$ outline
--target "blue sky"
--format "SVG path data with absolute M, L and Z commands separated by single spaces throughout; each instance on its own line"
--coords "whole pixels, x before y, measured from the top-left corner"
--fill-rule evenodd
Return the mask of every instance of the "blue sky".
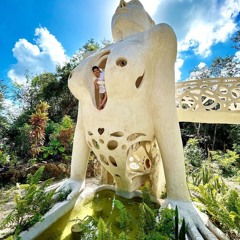
M 99 42 L 104 39 L 112 40 L 111 31 L 111 19 L 114 12 L 120 1 L 118 0 L 10 0 L 0 0 L 0 79 L 2 79 L 7 83 L 14 81 L 24 83 L 26 69 L 33 75 L 46 71 L 54 71 L 56 64 L 62 64 L 90 39 L 92 38 Z M 239 61 L 240 53 L 231 48 L 232 42 L 229 40 L 239 28 L 240 14 L 240 0 L 141 0 L 142 4 L 152 17 L 156 24 L 165 22 L 172 26 L 176 33 L 178 40 L 178 58 L 176 64 L 176 81 L 181 81 L 187 79 L 194 66 L 208 64 L 217 56 L 236 55 Z

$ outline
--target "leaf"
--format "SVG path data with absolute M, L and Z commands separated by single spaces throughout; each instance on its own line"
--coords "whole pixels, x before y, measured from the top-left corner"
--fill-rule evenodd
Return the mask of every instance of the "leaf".
M 178 223 L 179 219 L 178 214 L 178 208 L 176 205 L 175 212 L 175 239 L 178 239 Z
M 65 150 L 65 148 L 63 147 L 59 147 L 58 150 L 63 153 Z
M 186 233 L 185 220 L 184 218 L 182 224 L 179 235 L 179 240 L 185 240 L 186 238 L 185 237 Z

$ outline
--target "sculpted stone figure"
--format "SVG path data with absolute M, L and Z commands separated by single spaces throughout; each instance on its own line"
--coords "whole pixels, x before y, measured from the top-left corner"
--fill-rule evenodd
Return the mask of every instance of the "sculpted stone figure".
M 90 150 L 92 150 L 104 167 L 113 177 L 117 193 L 125 197 L 131 198 L 134 192 L 148 180 L 151 184 L 153 196 L 159 198 L 166 183 L 167 198 L 164 205 L 170 204 L 173 208 L 178 204 L 179 212 L 189 225 L 190 233 L 193 239 L 202 239 L 202 235 L 207 239 L 216 239 L 214 235 L 205 227 L 190 199 L 186 181 L 183 150 L 175 101 L 175 81 L 174 67 L 176 59 L 177 47 L 176 37 L 172 28 L 166 24 L 160 24 L 156 25 L 138 0 L 134 0 L 127 2 L 121 0 L 112 19 L 112 32 L 115 43 L 96 52 L 84 59 L 81 64 L 74 69 L 69 78 L 69 89 L 79 101 L 79 109 L 73 147 L 70 179 L 66 181 L 63 187 L 72 187 L 70 198 L 77 194 L 84 186 L 86 172 Z M 105 83 L 108 99 L 106 106 L 101 111 L 96 108 L 92 68 L 95 64 L 105 71 Z

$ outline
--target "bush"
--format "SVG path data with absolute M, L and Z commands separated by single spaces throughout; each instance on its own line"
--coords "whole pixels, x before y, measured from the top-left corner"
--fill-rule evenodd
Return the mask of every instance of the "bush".
M 218 176 L 213 176 L 205 185 L 201 181 L 198 186 L 191 189 L 198 194 L 194 194 L 197 200 L 203 204 L 203 211 L 206 211 L 210 217 L 211 220 L 222 230 L 229 235 L 231 239 L 239 239 L 240 235 L 240 197 L 238 192 L 234 190 L 229 189 L 222 179 Z
M 20 232 L 25 230 L 32 226 L 37 222 L 41 220 L 44 214 L 52 207 L 55 202 L 53 197 L 55 190 L 47 191 L 46 192 L 46 188 L 51 184 L 52 184 L 52 180 L 50 179 L 39 184 L 41 178 L 45 167 L 41 167 L 36 171 L 34 175 L 29 174 L 27 184 L 23 185 L 19 185 L 19 191 L 15 195 L 14 202 L 15 200 L 15 207 L 10 213 L 0 224 L 0 229 L 3 229 L 7 227 L 11 227 L 15 236 L 17 236 Z
M 10 156 L 6 153 L 0 150 L 0 166 L 10 165 L 8 164 L 10 164 Z
M 30 120 L 31 126 L 30 136 L 31 148 L 31 154 L 33 158 L 36 158 L 39 154 L 41 150 L 41 146 L 43 146 L 45 138 L 45 130 L 48 119 L 48 109 L 50 106 L 45 102 L 40 101 L 40 102 L 36 107 L 36 112 L 31 114 Z
M 213 151 L 211 152 L 212 156 L 212 160 L 217 162 L 222 172 L 223 176 L 227 177 L 231 177 L 237 174 L 237 173 L 239 169 L 239 155 L 237 152 L 229 150 L 228 149 L 226 153 L 224 153 L 220 151 Z
M 68 115 L 64 116 L 60 124 L 56 123 L 54 124 L 52 123 L 47 127 L 48 131 L 52 132 L 52 133 L 49 137 L 49 142 L 47 146 L 43 146 L 41 149 L 41 155 L 43 159 L 47 159 L 52 158 L 58 160 L 63 160 L 61 159 L 70 160 L 71 158 L 71 152 L 73 140 L 74 130 L 74 126 L 75 128 L 73 121 Z
M 3 146 L 0 150 L 0 167 L 6 168 L 10 168 L 14 166 L 17 162 L 17 158 L 14 152 L 12 151 L 10 151 L 9 146 L 5 145 L 3 145 Z M 0 184 L 1 186 L 1 182 Z
M 196 138 L 192 138 L 190 139 L 189 139 L 184 149 L 184 154 L 186 162 L 191 164 L 192 166 L 197 167 L 201 166 L 203 158 L 203 152 L 199 147 L 199 143 L 197 139 Z

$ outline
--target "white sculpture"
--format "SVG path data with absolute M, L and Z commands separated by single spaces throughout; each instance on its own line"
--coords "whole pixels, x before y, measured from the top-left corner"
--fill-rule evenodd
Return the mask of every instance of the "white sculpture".
M 117 193 L 126 197 L 132 197 L 134 191 L 148 180 L 152 183 L 152 195 L 159 197 L 166 181 L 167 197 L 165 205 L 170 204 L 173 208 L 177 205 L 180 213 L 189 225 L 189 233 L 193 239 L 203 239 L 202 235 L 207 239 L 217 239 L 204 225 L 191 201 L 187 187 L 182 143 L 181 138 L 175 101 L 175 91 L 174 68 L 177 50 L 177 43 L 175 34 L 171 27 L 166 24 L 155 24 L 138 0 L 133 0 L 127 3 L 121 0 L 119 5 L 112 19 L 112 32 L 115 43 L 90 55 L 78 66 L 74 69 L 69 78 L 69 89 L 79 101 L 79 110 L 74 139 L 70 178 L 61 188 L 70 186 L 73 190 L 69 197 L 70 198 L 77 194 L 84 187 L 85 177 L 90 149 L 92 149 L 104 167 L 113 176 Z M 105 82 L 108 96 L 108 100 L 104 109 L 99 111 L 96 107 L 94 86 L 92 75 L 92 68 L 95 64 L 105 70 Z

